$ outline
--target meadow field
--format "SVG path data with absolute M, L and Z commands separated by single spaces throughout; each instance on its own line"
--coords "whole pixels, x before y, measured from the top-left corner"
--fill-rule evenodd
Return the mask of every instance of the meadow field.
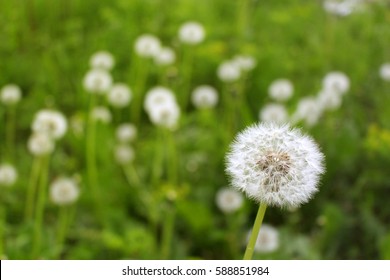
M 0 0 L 0 259 L 242 259 L 259 204 L 234 188 L 226 171 L 228 149 L 238 133 L 256 123 L 286 124 L 313 138 L 324 155 L 324 171 L 316 192 L 310 200 L 299 207 L 268 207 L 253 258 L 260 259 L 390 259 L 390 32 L 390 2 L 386 0 L 291 0 L 279 1 L 245 0 L 112 0 L 108 1 L 78 0 Z

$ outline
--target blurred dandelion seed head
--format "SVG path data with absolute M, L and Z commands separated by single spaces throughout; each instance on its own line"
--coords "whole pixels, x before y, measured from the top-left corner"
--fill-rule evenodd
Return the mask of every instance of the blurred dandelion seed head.
M 64 115 L 60 112 L 54 110 L 44 109 L 36 113 L 32 123 L 32 131 L 35 133 L 42 133 L 46 134 L 56 140 L 63 137 L 67 131 L 68 125 L 67 121 Z
M 193 90 L 191 98 L 193 105 L 197 108 L 211 108 L 215 107 L 218 101 L 218 94 L 215 88 L 212 87 L 207 85 L 202 85 L 197 87 Z
M 117 163 L 121 165 L 125 165 L 133 161 L 135 157 L 135 153 L 133 148 L 130 146 L 126 144 L 120 144 L 116 146 L 114 150 L 114 156 Z
M 379 72 L 380 77 L 384 80 L 386 81 L 390 81 L 390 63 L 385 63 L 381 65 Z
M 99 94 L 101 95 L 105 93 L 111 88 L 112 82 L 112 78 L 109 72 L 105 70 L 101 69 L 93 69 L 89 71 L 88 71 L 85 76 L 83 81 L 83 85 L 85 90 L 90 93 Z
M 134 47 L 136 54 L 141 57 L 149 58 L 153 58 L 157 56 L 160 52 L 161 48 L 161 44 L 160 40 L 156 36 L 149 34 L 143 34 L 136 39 Z
M 281 102 L 286 101 L 292 97 L 294 89 L 291 81 L 287 79 L 278 79 L 273 81 L 270 85 L 268 89 L 268 93 L 269 95 L 273 100 Z
M 215 199 L 217 207 L 223 212 L 226 213 L 232 213 L 236 211 L 242 207 L 243 203 L 243 197 L 241 193 L 234 189 L 228 188 L 223 188 L 219 190 L 218 191 Z
M 166 47 L 162 47 L 164 48 L 161 48 L 157 55 L 154 58 L 154 62 L 158 65 L 165 66 L 173 64 L 176 60 L 176 55 L 174 51 L 170 48 Z
M 296 123 L 300 121 L 304 121 L 304 122 L 307 126 L 311 127 L 317 124 L 322 114 L 322 108 L 319 104 L 316 97 L 306 97 L 301 99 L 298 103 L 297 108 L 292 117 L 291 120 L 292 123 Z
M 256 66 L 256 60 L 254 57 L 247 55 L 237 55 L 233 58 L 233 62 L 240 70 L 244 71 L 248 71 L 253 70 Z
M 200 43 L 204 40 L 205 36 L 205 32 L 204 28 L 200 23 L 196 22 L 187 22 L 183 24 L 182 24 L 179 30 L 178 35 L 180 41 L 186 44 L 193 45 L 199 44 Z
M 1 102 L 5 105 L 12 105 L 17 104 L 20 100 L 22 95 L 21 90 L 18 86 L 13 84 L 10 84 L 5 86 L 1 89 L 0 98 Z
M 240 79 L 241 75 L 241 73 L 240 69 L 237 65 L 237 64 L 231 61 L 226 61 L 222 63 L 218 67 L 217 71 L 217 75 L 220 80 L 224 82 L 234 82 Z
M 42 156 L 47 155 L 53 152 L 55 147 L 54 139 L 45 133 L 33 133 L 30 137 L 27 144 L 29 152 L 33 155 L 36 156 Z
M 340 108 L 342 101 L 340 94 L 331 90 L 324 89 L 319 92 L 317 96 L 317 102 L 321 110 L 334 110 Z
M 91 56 L 90 60 L 90 64 L 91 68 L 100 69 L 108 71 L 112 69 L 114 67 L 115 61 L 113 56 L 110 52 L 106 51 L 98 51 Z
M 326 74 L 323 80 L 323 89 L 333 91 L 340 94 L 344 94 L 345 93 L 349 90 L 350 86 L 350 81 L 348 77 L 345 73 L 338 71 L 334 71 L 327 74 Z
M 50 197 L 53 203 L 54 203 L 61 206 L 62 205 L 66 205 L 71 204 L 77 200 L 79 196 L 79 189 L 76 183 L 73 179 L 69 178 L 61 177 L 54 180 L 50 186 Z
M 137 136 L 137 129 L 135 125 L 130 123 L 124 123 L 120 125 L 119 125 L 116 130 L 116 137 L 118 141 L 122 143 L 126 143 L 131 142 L 135 140 Z
M 132 97 L 132 93 L 130 88 L 125 84 L 119 83 L 115 84 L 114 84 L 107 94 L 107 99 L 108 103 L 114 107 L 119 108 L 123 108 L 127 106 L 130 102 Z
M 276 251 L 279 247 L 279 233 L 277 229 L 272 226 L 267 224 L 263 224 L 260 229 L 260 231 L 255 244 L 254 251 L 260 253 L 270 253 Z M 251 230 L 250 230 L 247 235 L 247 244 L 248 242 L 251 234 Z
M 260 203 L 286 208 L 289 207 L 297 207 L 306 202 L 318 191 L 317 186 L 321 174 L 324 173 L 324 157 L 317 145 L 312 138 L 304 135 L 297 129 L 292 129 L 287 125 L 278 125 L 271 123 L 261 123 L 249 127 L 242 132 L 238 134 L 231 146 L 229 152 L 226 157 L 226 171 L 230 177 L 233 187 L 244 192 L 249 197 Z
M 112 120 L 112 115 L 110 111 L 107 107 L 103 106 L 97 106 L 93 108 L 91 112 L 91 117 L 94 121 L 103 123 L 104 124 L 109 124 Z
M 289 118 L 288 113 L 284 105 L 278 104 L 268 104 L 262 108 L 259 113 L 259 120 L 260 120 L 264 122 L 273 122 L 278 124 L 282 124 L 287 123 Z
M 10 186 L 14 185 L 18 177 L 18 175 L 17 171 L 13 165 L 6 163 L 0 165 L 0 186 L 10 187 Z

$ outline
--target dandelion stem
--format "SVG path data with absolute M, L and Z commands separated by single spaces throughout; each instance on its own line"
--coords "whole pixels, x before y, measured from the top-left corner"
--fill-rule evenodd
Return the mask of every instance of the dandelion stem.
M 38 184 L 40 171 L 42 167 L 41 163 L 41 159 L 38 157 L 34 157 L 29 182 L 27 189 L 26 207 L 25 210 L 25 220 L 27 221 L 31 219 L 32 219 L 34 211 L 34 199 L 36 195 L 37 191 Z
M 258 236 L 262 223 L 267 206 L 265 203 L 261 203 L 259 207 L 258 211 L 253 228 L 251 234 L 244 256 L 243 260 L 251 260 L 252 258 L 254 249 Z
M 7 123 L 7 134 L 6 138 L 7 144 L 7 152 L 9 160 L 13 161 L 14 157 L 14 146 L 15 126 L 15 119 L 16 107 L 11 105 L 8 109 L 8 119 L 6 123 Z
M 40 158 L 41 171 L 40 174 L 38 189 L 37 208 L 36 206 L 35 217 L 34 228 L 32 249 L 32 258 L 37 258 L 41 247 L 42 239 L 42 227 L 43 223 L 44 211 L 46 200 L 47 183 L 48 175 L 49 160 L 49 156 L 44 156 Z
M 147 83 L 149 68 L 150 61 L 148 60 L 144 61 L 142 58 L 136 57 L 137 64 L 135 68 L 136 68 L 136 71 L 133 76 L 134 76 L 134 80 L 133 81 L 135 85 L 134 90 L 134 95 L 131 108 L 133 113 L 131 117 L 132 117 L 134 123 L 137 124 L 139 123 L 141 116 L 142 102 L 144 94 L 144 90 Z
M 184 111 L 187 107 L 189 102 L 190 89 L 191 83 L 192 70 L 194 59 L 194 49 L 184 48 L 182 58 L 182 86 L 180 92 L 181 100 L 179 100 Z
M 63 250 L 64 245 L 64 241 L 67 233 L 67 229 L 69 225 L 69 218 L 70 214 L 69 211 L 70 209 L 69 208 L 65 206 L 66 207 L 61 207 L 59 210 L 59 216 L 58 229 L 57 236 L 58 252 L 58 256 L 60 256 Z
M 5 253 L 4 242 L 5 231 L 6 225 L 6 205 L 4 205 L 4 201 L 1 201 L 0 204 L 0 260 Z M 1 193 L 2 197 L 4 197 L 4 195 L 5 194 Z
M 169 259 L 170 255 L 172 240 L 174 228 L 175 220 L 175 205 L 170 205 L 168 206 L 173 206 L 167 209 L 168 214 L 167 212 L 166 216 L 162 234 L 161 251 L 161 259 Z

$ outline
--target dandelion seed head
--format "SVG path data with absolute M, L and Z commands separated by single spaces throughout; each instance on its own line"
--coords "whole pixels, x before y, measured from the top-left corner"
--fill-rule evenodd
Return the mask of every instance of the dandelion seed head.
M 230 188 L 223 188 L 219 190 L 218 191 L 215 199 L 217 207 L 223 212 L 227 214 L 232 213 L 236 211 L 242 207 L 243 203 L 243 198 L 242 193 L 237 191 L 237 190 Z
M 118 141 L 122 143 L 126 143 L 131 142 L 135 140 L 137 136 L 137 129 L 135 125 L 130 123 L 124 123 L 120 125 L 119 125 L 116 130 L 116 137 Z
M 156 57 L 160 52 L 161 48 L 161 43 L 159 39 L 155 36 L 150 34 L 145 34 L 140 36 L 136 39 L 136 41 L 134 47 L 136 54 L 137 54 L 141 57 L 150 58 Z
M 17 104 L 20 100 L 22 95 L 21 90 L 18 86 L 13 84 L 10 84 L 5 86 L 1 89 L 0 98 L 1 102 L 5 105 L 12 105 Z
M 305 125 L 311 127 L 317 124 L 323 112 L 321 107 L 316 97 L 306 97 L 301 99 L 298 103 L 297 108 L 291 119 L 291 123 L 296 123 L 300 121 L 304 121 Z
M 256 60 L 253 56 L 245 55 L 236 55 L 233 59 L 233 63 L 240 69 L 244 71 L 249 71 L 255 68 L 256 66 Z
M 259 120 L 265 122 L 271 122 L 279 124 L 283 124 L 288 122 L 288 117 L 289 119 L 288 113 L 284 105 L 278 104 L 271 104 L 273 103 L 266 105 L 260 110 L 259 115 Z
M 133 148 L 131 146 L 124 144 L 120 144 L 116 146 L 114 150 L 114 156 L 117 163 L 121 165 L 125 165 L 133 161 L 135 157 L 135 153 Z
M 385 63 L 381 65 L 379 72 L 380 77 L 384 80 L 386 81 L 390 81 L 390 63 Z
M 199 44 L 200 43 L 204 40 L 205 36 L 205 32 L 204 28 L 200 23 L 196 22 L 186 22 L 180 27 L 178 35 L 180 41 L 186 44 L 193 45 Z
M 132 97 L 132 93 L 130 88 L 126 85 L 121 83 L 117 83 L 112 86 L 107 95 L 107 97 L 108 103 L 114 107 L 119 108 L 123 108 L 127 106 L 130 102 Z
M 272 226 L 267 224 L 263 224 L 260 229 L 260 231 L 255 244 L 254 251 L 260 253 L 270 253 L 276 251 L 279 247 L 279 231 L 275 228 Z M 251 233 L 251 229 L 247 235 L 247 242 L 248 244 L 250 237 Z
M 34 117 L 32 124 L 32 131 L 35 133 L 42 133 L 46 134 L 54 139 L 59 139 L 63 137 L 67 131 L 68 125 L 67 121 L 65 117 L 61 112 L 53 110 L 48 109 L 44 109 L 37 112 Z
M 344 94 L 345 93 L 349 90 L 350 86 L 350 81 L 348 77 L 345 73 L 338 71 L 334 71 L 327 74 L 326 74 L 323 80 L 323 89 L 326 90 L 330 90 L 340 94 Z
M 158 65 L 166 66 L 174 63 L 176 59 L 176 55 L 174 51 L 171 48 L 165 47 L 164 46 L 154 58 L 155 63 Z
M 231 146 L 226 158 L 226 171 L 231 179 L 232 186 L 242 191 L 249 197 L 260 203 L 263 203 L 284 208 L 289 207 L 297 207 L 306 202 L 318 191 L 317 186 L 320 176 L 324 171 L 323 161 L 324 157 L 317 145 L 310 137 L 303 135 L 298 129 L 292 129 L 287 125 L 278 125 L 271 123 L 262 123 L 248 127 L 242 132 L 238 134 Z
M 215 88 L 212 87 L 207 85 L 202 85 L 197 87 L 193 90 L 191 98 L 193 105 L 197 108 L 211 108 L 215 107 L 218 101 L 218 94 Z
M 99 94 L 101 95 L 106 93 L 111 87 L 112 83 L 112 78 L 109 72 L 105 70 L 101 69 L 93 69 L 89 71 L 88 71 L 85 76 L 83 81 L 83 85 L 85 90 L 90 93 Z
M 93 108 L 91 112 L 91 116 L 94 121 L 100 122 L 104 124 L 109 124 L 112 120 L 112 115 L 110 111 L 107 107 L 103 106 L 97 106 Z
M 241 72 L 239 67 L 234 62 L 230 61 L 226 61 L 222 63 L 221 63 L 218 68 L 217 71 L 217 75 L 220 80 L 224 82 L 233 82 L 238 80 L 241 76 Z
M 273 100 L 282 102 L 287 100 L 290 99 L 293 94 L 293 89 L 294 91 L 293 85 L 290 80 L 286 79 L 278 79 L 273 81 L 270 85 L 268 89 L 268 93 L 269 95 Z
M 115 63 L 114 57 L 113 56 L 110 52 L 106 51 L 98 51 L 91 56 L 90 60 L 90 64 L 91 68 L 95 68 L 104 70 L 108 71 L 112 69 Z
M 61 177 L 54 180 L 50 186 L 50 197 L 53 203 L 54 203 L 61 206 L 64 205 L 68 205 L 73 203 L 78 199 L 79 195 L 79 189 L 76 183 L 73 179 L 64 177 Z
M 147 113 L 149 113 L 149 117 L 152 123 L 158 126 L 166 127 L 167 128 L 172 130 L 176 129 L 180 115 L 180 109 L 176 102 L 167 102 L 157 106 L 156 106 L 151 110 Z
M 160 86 L 156 86 L 148 91 L 146 94 L 144 102 L 144 107 L 147 112 L 154 110 L 152 109 L 165 103 L 175 102 L 175 97 L 173 93 L 170 89 Z
M 35 156 L 42 156 L 47 155 L 53 152 L 55 147 L 54 139 L 47 134 L 45 133 L 33 133 L 30 137 L 27 144 L 28 149 L 31 154 Z
M 318 105 L 323 109 L 321 110 L 334 110 L 340 108 L 342 102 L 342 98 L 341 97 L 338 93 L 328 89 L 327 91 L 326 89 L 319 92 L 317 97 L 317 101 Z
M 18 174 L 16 169 L 13 165 L 6 163 L 0 165 L 0 186 L 10 187 L 10 186 L 14 185 L 18 177 Z

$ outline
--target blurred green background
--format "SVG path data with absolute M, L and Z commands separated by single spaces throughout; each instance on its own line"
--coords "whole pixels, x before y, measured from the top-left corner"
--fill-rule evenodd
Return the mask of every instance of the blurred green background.
M 24 205 L 33 157 L 28 153 L 26 144 L 34 114 L 42 108 L 53 108 L 62 112 L 69 120 L 76 115 L 85 120 L 88 97 L 83 88 L 82 80 L 88 70 L 90 56 L 98 50 L 108 50 L 115 58 L 115 66 L 111 72 L 115 81 L 125 82 L 132 88 L 131 72 L 136 61 L 133 45 L 139 35 L 150 32 L 176 51 L 177 63 L 165 69 L 151 66 L 144 90 L 160 84 L 161 77 L 175 93 L 180 90 L 183 50 L 193 52 L 194 57 L 189 85 L 211 84 L 221 93 L 227 90 L 215 73 L 219 63 L 238 54 L 248 54 L 256 59 L 258 66 L 245 77 L 245 102 L 251 120 L 240 121 L 233 134 L 225 134 L 223 122 L 223 99 L 211 113 L 202 114 L 192 106 L 181 110 L 180 125 L 173 133 L 179 180 L 173 184 L 164 171 L 155 186 L 149 183 L 150 170 L 156 157 L 156 150 L 164 150 L 168 163 L 171 156 L 160 138 L 161 134 L 144 113 L 137 126 L 139 136 L 134 144 L 136 153 L 134 167 L 140 178 L 139 187 L 128 185 L 121 167 L 115 163 L 112 156 L 115 129 L 119 123 L 131 121 L 125 109 L 119 113 L 112 108 L 114 118 L 110 124 L 97 124 L 97 160 L 99 182 L 105 221 L 102 225 L 95 214 L 85 175 L 85 140 L 70 131 L 58 144 L 51 158 L 49 182 L 64 174 L 77 177 L 81 187 L 81 197 L 71 208 L 72 220 L 69 224 L 63 248 L 55 246 L 59 208 L 48 201 L 45 209 L 44 224 L 42 228 L 43 243 L 38 258 L 83 259 L 159 259 L 167 209 L 174 211 L 174 225 L 168 259 L 240 259 L 243 255 L 246 234 L 252 225 L 257 208 L 255 203 L 247 199 L 239 212 L 224 215 L 215 204 L 215 193 L 229 183 L 224 171 L 224 155 L 235 134 L 249 124 L 258 121 L 258 111 L 271 100 L 266 91 L 272 81 L 281 77 L 290 79 L 294 85 L 294 96 L 285 104 L 291 114 L 301 98 L 315 94 L 320 90 L 323 77 L 330 71 L 342 71 L 350 77 L 351 86 L 340 109 L 324 114 L 317 125 L 311 127 L 299 126 L 316 139 L 326 157 L 326 172 L 321 181 L 320 190 L 311 201 L 293 212 L 269 207 L 264 220 L 280 231 L 280 246 L 274 253 L 255 253 L 255 258 L 278 259 L 390 259 L 390 204 L 387 200 L 390 196 L 390 82 L 380 79 L 379 67 L 390 60 L 390 5 L 388 1 L 362 1 L 362 7 L 346 16 L 339 16 L 326 12 L 321 1 L 288 0 L 284 1 L 228 0 L 132 0 L 93 1 L 89 0 L 0 0 L 0 87 L 10 83 L 20 85 L 23 97 L 17 108 L 15 164 L 19 175 L 17 183 L 11 188 L 1 188 L 0 201 L 7 210 L 3 227 L 4 257 L 11 259 L 29 259 L 34 221 L 24 222 Z M 176 36 L 180 25 L 188 21 L 197 21 L 205 27 L 206 39 L 194 48 L 182 45 Z M 5 136 L 6 108 L 0 105 L 0 143 L 3 147 Z M 169 200 L 172 190 L 177 197 Z M 147 199 L 141 200 L 145 191 Z

